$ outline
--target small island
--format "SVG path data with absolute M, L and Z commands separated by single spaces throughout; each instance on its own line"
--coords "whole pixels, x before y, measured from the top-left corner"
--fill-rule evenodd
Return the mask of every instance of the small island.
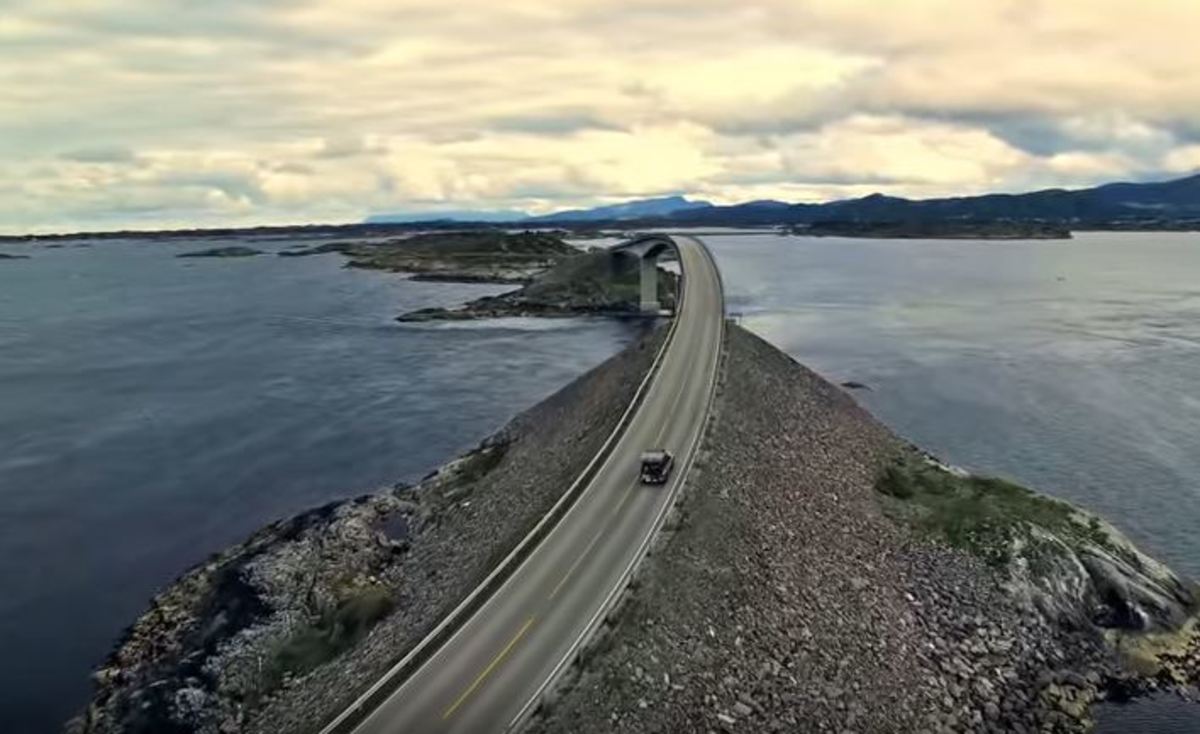
M 231 258 L 252 257 L 262 254 L 262 251 L 253 248 L 242 246 L 226 246 L 178 254 L 177 257 L 182 258 Z
M 538 274 L 522 288 L 495 296 L 485 296 L 456 308 L 426 308 L 400 315 L 397 320 L 403 322 L 458 320 L 520 316 L 566 316 L 589 315 L 631 316 L 640 315 L 640 263 L 636 256 L 597 250 L 563 259 L 554 267 Z M 659 295 L 662 308 L 674 309 L 678 290 L 678 275 L 659 267 Z
M 411 274 L 413 280 L 523 284 L 531 282 L 535 275 L 565 258 L 577 255 L 581 252 L 555 234 L 539 232 L 510 233 L 498 230 L 422 233 L 402 238 L 327 243 L 308 248 L 283 250 L 279 255 L 285 257 L 300 257 L 336 252 L 348 257 L 347 267 Z

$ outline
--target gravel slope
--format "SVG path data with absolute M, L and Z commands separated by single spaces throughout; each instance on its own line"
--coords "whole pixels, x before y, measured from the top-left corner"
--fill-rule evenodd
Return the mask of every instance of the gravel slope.
M 903 444 L 844 393 L 749 332 L 733 326 L 728 331 L 726 372 L 704 454 L 721 459 L 702 464 L 681 501 L 679 527 L 643 570 L 637 588 L 607 635 L 595 645 L 578 676 L 531 726 L 535 732 L 832 731 L 879 732 L 1077 730 L 1100 676 L 1085 677 L 1069 671 L 1104 668 L 1096 637 L 1052 627 L 1005 595 L 994 572 L 973 557 L 919 539 L 883 514 L 873 486 L 883 466 Z

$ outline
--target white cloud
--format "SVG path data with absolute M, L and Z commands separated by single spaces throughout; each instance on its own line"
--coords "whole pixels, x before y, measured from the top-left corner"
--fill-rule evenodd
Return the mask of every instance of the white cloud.
M 1200 65 L 1192 49 L 1200 8 L 1193 0 L 1054 0 L 952 0 L 763 0 L 734 4 L 719 0 L 658 0 L 600 3 L 584 0 L 535 0 L 447 5 L 429 0 L 265 0 L 251 4 L 229 0 L 97 0 L 70 4 L 9 0 L 0 23 L 5 62 L 0 69 L 0 231 L 55 230 L 118 225 L 209 224 L 357 219 L 371 211 L 442 206 L 543 209 L 683 190 L 722 200 L 769 197 L 805 200 L 882 191 L 903 195 L 942 195 L 1190 172 L 1200 165 L 1195 132 L 1200 130 Z

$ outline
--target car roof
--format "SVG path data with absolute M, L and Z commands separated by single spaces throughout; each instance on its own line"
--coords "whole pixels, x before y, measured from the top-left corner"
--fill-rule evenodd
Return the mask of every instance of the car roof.
M 642 453 L 642 461 L 663 461 L 667 456 L 667 451 L 659 449 L 661 450 L 648 450 Z

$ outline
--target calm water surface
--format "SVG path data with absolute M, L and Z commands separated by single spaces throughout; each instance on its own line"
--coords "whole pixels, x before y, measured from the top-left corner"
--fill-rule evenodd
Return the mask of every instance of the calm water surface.
M 214 242 L 98 242 L 88 249 L 5 245 L 0 252 L 33 254 L 33 259 L 0 261 L 0 651 L 0 731 L 10 734 L 53 731 L 87 699 L 89 672 L 153 593 L 189 566 L 277 517 L 426 473 L 635 338 L 637 326 L 601 320 L 522 320 L 434 326 L 403 326 L 390 317 L 416 307 L 455 304 L 505 287 L 419 283 L 391 275 L 342 269 L 338 254 L 300 258 L 176 259 L 175 254 L 216 244 Z M 291 242 L 249 242 L 260 249 L 280 250 Z
M 1100 513 L 1120 526 L 1138 545 L 1193 578 L 1200 578 L 1200 235 L 1084 233 L 1069 241 L 925 241 L 799 238 L 771 236 L 705 238 L 717 255 L 727 289 L 729 306 L 743 324 L 835 382 L 854 380 L 871 386 L 855 396 L 897 432 L 951 462 L 974 470 L 1009 477 Z M 1128 707 L 1104 707 L 1102 732 L 1200 732 L 1200 708 L 1166 697 Z

